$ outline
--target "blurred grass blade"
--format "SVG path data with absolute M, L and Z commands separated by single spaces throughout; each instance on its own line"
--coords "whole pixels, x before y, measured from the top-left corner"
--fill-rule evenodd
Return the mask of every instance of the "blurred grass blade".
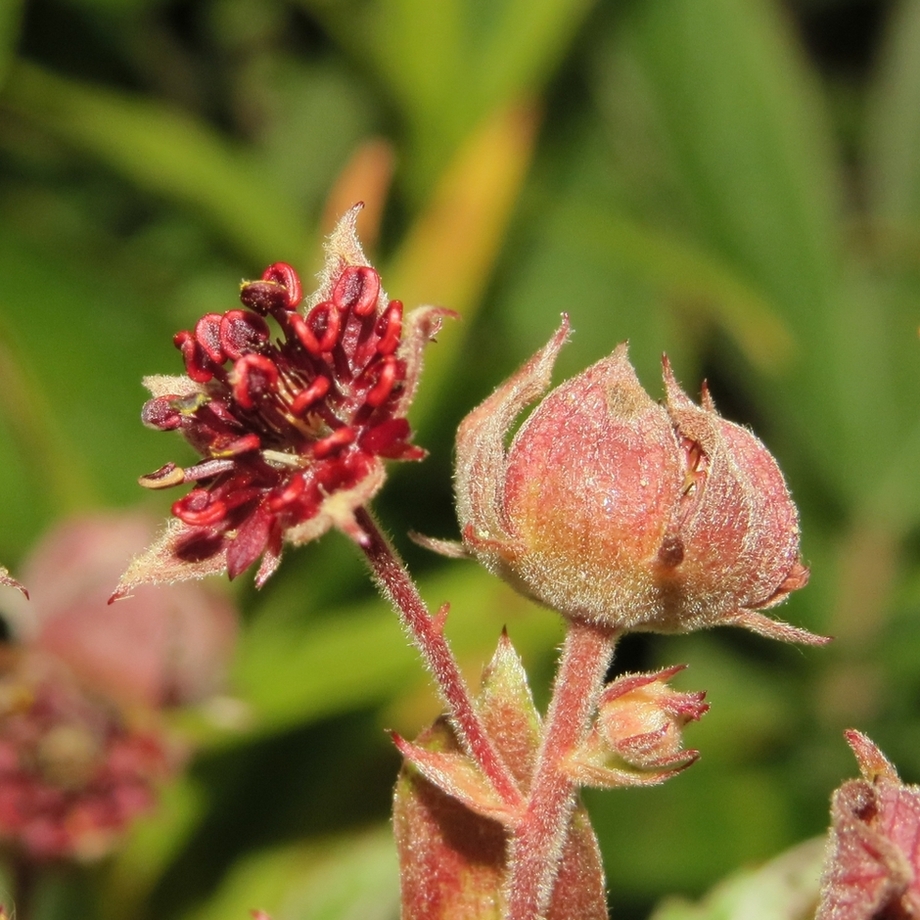
M 21 0 L 1 0 L 0 5 L 0 88 L 1 90 L 12 63 L 20 30 L 23 4 Z
M 186 920 L 245 920 L 252 908 L 264 910 L 275 920 L 393 920 L 399 913 L 399 880 L 395 849 L 388 827 L 362 835 L 326 841 L 322 844 L 291 846 L 252 854 L 235 865 L 206 904 L 186 915 Z
M 417 426 L 433 408 L 440 388 L 456 361 L 504 241 L 506 230 L 532 157 L 537 125 L 536 111 L 529 105 L 519 104 L 496 113 L 467 139 L 442 177 L 428 203 L 413 224 L 385 275 L 388 289 L 396 293 L 409 307 L 422 303 L 444 306 L 461 313 L 463 322 L 448 322 L 436 345 L 426 352 L 425 386 L 421 387 L 412 410 Z
M 812 76 L 796 54 L 794 40 L 782 24 L 777 9 L 761 0 L 652 0 L 634 7 L 629 37 L 653 91 L 658 114 L 663 120 L 680 179 L 691 200 L 694 214 L 706 239 L 740 268 L 806 332 L 830 305 L 839 255 L 833 161 L 826 117 Z
M 35 490 L 43 495 L 56 514 L 71 513 L 92 506 L 98 499 L 92 478 L 85 466 L 84 458 L 73 446 L 55 423 L 54 413 L 45 393 L 34 375 L 27 372 L 11 344 L 7 332 L 0 322 L 0 411 L 13 435 L 12 445 L 21 456 L 24 470 L 35 478 Z M 4 312 L 0 302 L 0 316 Z M 42 458 L 36 465 L 35 458 Z
M 60 140 L 83 151 L 149 193 L 169 198 L 203 215 L 217 233 L 237 249 L 240 255 L 257 266 L 283 258 L 297 263 L 302 255 L 307 226 L 290 210 L 287 197 L 263 179 L 255 162 L 189 115 L 161 103 L 55 75 L 32 64 L 19 62 L 12 68 L 0 105 Z
M 495 0 L 485 5 L 452 0 L 418 4 L 417 0 L 383 0 L 375 4 L 329 3 L 324 0 L 301 0 L 355 57 L 372 60 L 409 121 L 415 160 L 408 178 L 417 193 L 424 193 L 458 144 L 480 121 L 524 96 L 536 95 L 564 56 L 594 0 Z
M 215 743 L 227 743 L 272 733 L 356 708 L 382 704 L 405 689 L 413 689 L 425 672 L 417 653 L 406 641 L 395 614 L 382 601 L 373 600 L 351 609 L 336 611 L 318 621 L 290 623 L 285 617 L 287 601 L 280 596 L 275 604 L 267 603 L 240 645 L 240 654 L 231 678 L 233 686 L 251 708 L 251 725 L 247 731 L 235 737 L 223 734 L 214 738 Z M 453 612 L 448 620 L 448 632 L 457 657 L 476 661 L 477 670 L 469 679 L 478 681 L 478 668 L 485 664 L 503 624 L 507 624 L 517 649 L 525 657 L 551 649 L 561 633 L 557 616 L 538 611 L 487 572 L 461 564 L 448 575 L 440 575 L 422 583 L 423 594 L 437 605 L 449 599 Z
M 198 826 L 206 805 L 204 790 L 189 775 L 180 777 L 162 790 L 157 807 L 150 817 L 139 822 L 134 828 L 127 842 L 119 851 L 108 867 L 103 879 L 105 896 L 99 900 L 103 907 L 100 920 L 117 920 L 121 918 L 141 916 L 143 905 L 168 865 L 178 856 L 190 835 Z M 245 920 L 246 914 L 242 909 L 238 915 Z
M 723 261 L 690 242 L 609 211 L 603 213 L 585 206 L 565 208 L 557 217 L 563 227 L 577 227 L 577 237 L 568 239 L 572 246 L 587 252 L 593 251 L 607 261 L 624 265 L 674 295 L 677 304 L 690 303 L 695 312 L 702 313 L 725 329 L 752 364 L 767 373 L 774 373 L 783 368 L 793 355 L 795 344 L 786 324 L 778 316 L 773 306 L 744 278 Z
M 871 208 L 889 229 L 902 232 L 909 228 L 915 235 L 920 214 L 920 55 L 916 52 L 920 44 L 920 0 L 904 0 L 893 7 L 877 77 L 866 108 L 868 122 L 866 129 L 866 169 Z
M 813 917 L 818 895 L 820 875 L 826 843 L 822 837 L 798 845 L 757 869 L 737 873 L 719 884 L 699 904 L 691 904 L 681 899 L 669 899 L 654 912 L 650 920 L 809 920 Z

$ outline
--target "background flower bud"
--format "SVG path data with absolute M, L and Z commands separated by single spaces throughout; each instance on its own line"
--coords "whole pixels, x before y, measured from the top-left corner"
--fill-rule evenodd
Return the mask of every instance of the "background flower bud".
M 625 630 L 680 632 L 722 624 L 743 625 L 765 635 L 792 641 L 821 642 L 826 640 L 758 613 L 807 582 L 807 570 L 800 564 L 797 513 L 775 460 L 752 433 L 719 417 L 706 393 L 699 407 L 680 390 L 665 359 L 666 405 L 658 404 L 643 390 L 628 359 L 625 345 L 546 396 L 518 431 L 507 451 L 503 441 L 517 414 L 548 386 L 550 371 L 569 329 L 565 321 L 551 341 L 465 420 L 458 434 L 456 483 L 458 511 L 466 550 L 532 597 L 569 617 Z

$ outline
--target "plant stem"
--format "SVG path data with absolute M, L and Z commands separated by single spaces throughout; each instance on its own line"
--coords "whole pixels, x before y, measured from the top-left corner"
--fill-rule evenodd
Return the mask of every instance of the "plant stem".
M 512 838 L 509 861 L 508 920 L 537 920 L 542 917 L 549 904 L 577 793 L 577 787 L 564 772 L 563 760 L 587 735 L 613 654 L 616 632 L 602 626 L 572 622 L 566 638 L 548 713 L 544 737 L 528 798 L 527 809 Z
M 512 774 L 494 746 L 476 711 L 469 692 L 443 631 L 444 614 L 432 617 L 404 564 L 383 534 L 368 509 L 360 508 L 356 513 L 357 523 L 369 539 L 362 547 L 377 585 L 397 611 L 434 677 L 462 745 L 492 784 L 495 791 L 510 808 L 521 811 L 524 804 L 523 797 Z

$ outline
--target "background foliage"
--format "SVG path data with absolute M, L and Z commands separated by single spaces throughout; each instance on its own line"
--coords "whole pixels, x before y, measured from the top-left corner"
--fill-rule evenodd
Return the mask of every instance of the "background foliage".
M 689 391 L 705 375 L 724 414 L 751 425 L 779 457 L 803 513 L 804 553 L 814 578 L 781 612 L 789 621 L 838 637 L 830 649 L 801 651 L 732 632 L 628 640 L 617 665 L 631 670 L 686 660 L 685 687 L 708 689 L 713 711 L 688 736 L 703 760 L 664 788 L 590 796 L 618 917 L 642 917 L 665 892 L 701 893 L 731 869 L 767 858 L 825 828 L 829 791 L 856 770 L 839 733 L 850 724 L 872 735 L 910 781 L 920 777 L 920 110 L 920 0 L 437 0 L 1 0 L 0 26 L 0 559 L 14 570 L 32 542 L 57 519 L 83 509 L 144 506 L 164 517 L 169 498 L 140 494 L 135 478 L 177 454 L 179 444 L 138 425 L 142 374 L 180 371 L 170 337 L 205 312 L 232 308 L 238 281 L 281 259 L 315 272 L 322 231 L 355 199 L 367 202 L 362 231 L 392 297 L 448 305 L 463 314 L 432 348 L 414 420 L 429 460 L 394 472 L 378 508 L 434 603 L 453 602 L 449 633 L 474 676 L 506 623 L 543 700 L 561 630 L 551 614 L 530 608 L 469 563 L 442 563 L 405 544 L 406 530 L 454 536 L 449 484 L 452 433 L 462 415 L 545 339 L 565 309 L 577 332 L 560 360 L 560 380 L 628 339 L 641 378 L 659 394 L 659 354 L 666 348 Z M 369 592 L 359 559 L 341 536 L 297 551 L 259 595 L 242 579 L 232 586 L 246 624 L 228 689 L 245 705 L 232 730 L 202 712 L 182 715 L 182 728 L 201 748 L 191 769 L 115 859 L 97 870 L 51 873 L 41 892 L 41 918 L 218 920 L 261 906 L 279 920 L 395 917 L 398 881 L 385 821 L 398 760 L 382 728 L 414 734 L 437 708 L 393 615 Z

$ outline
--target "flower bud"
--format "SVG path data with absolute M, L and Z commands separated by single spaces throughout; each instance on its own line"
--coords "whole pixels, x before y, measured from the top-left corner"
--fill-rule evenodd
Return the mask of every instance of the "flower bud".
M 760 614 L 806 583 L 808 572 L 800 562 L 797 513 L 775 460 L 752 433 L 719 417 L 705 388 L 701 407 L 694 404 L 680 389 L 665 358 L 666 404 L 655 402 L 641 387 L 622 344 L 610 356 L 553 390 L 527 418 L 506 450 L 505 437 L 523 407 L 546 390 L 554 361 L 568 334 L 566 320 L 548 344 L 462 422 L 457 443 L 456 493 L 465 550 L 528 595 L 571 619 L 597 623 L 623 631 L 681 632 L 723 624 L 743 625 L 765 635 L 786 640 L 816 643 L 826 640 Z
M 608 788 L 627 785 L 647 785 L 659 783 L 694 763 L 699 752 L 682 748 L 682 730 L 690 722 L 699 720 L 710 708 L 704 701 L 705 692 L 679 692 L 668 685 L 669 679 L 685 667 L 678 665 L 653 673 L 624 675 L 608 685 L 601 697 L 594 727 L 583 743 L 568 759 L 569 774 L 580 783 Z

